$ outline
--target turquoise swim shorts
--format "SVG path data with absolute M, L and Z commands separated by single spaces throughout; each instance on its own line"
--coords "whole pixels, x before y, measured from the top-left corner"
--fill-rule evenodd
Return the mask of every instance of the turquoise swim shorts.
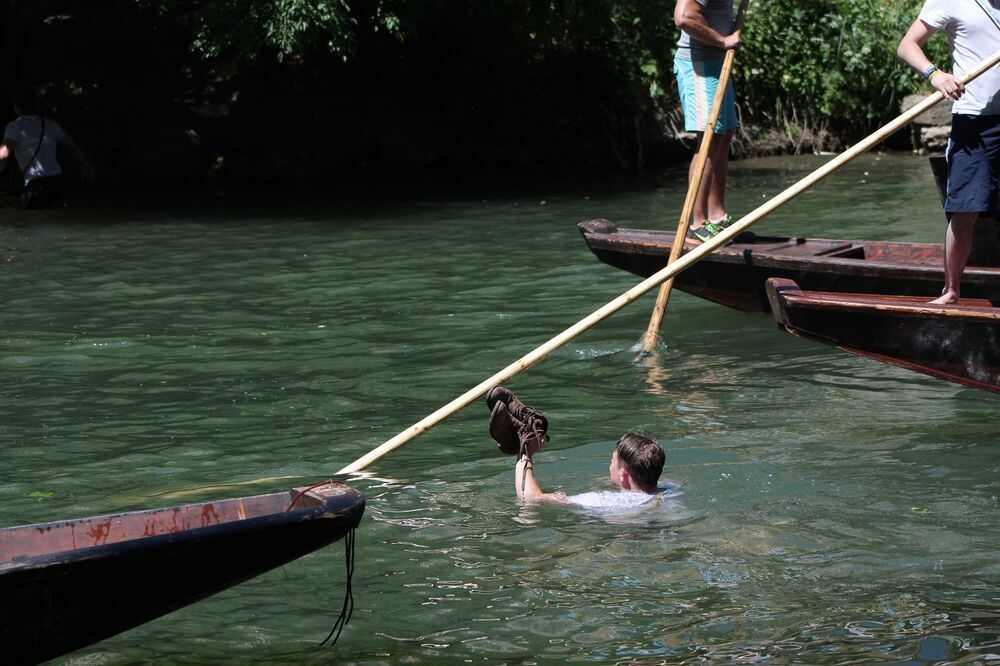
M 718 84 L 718 80 L 722 66 L 722 61 L 706 61 L 675 58 L 673 70 L 677 81 L 685 122 L 685 132 L 701 132 L 705 130 Z M 735 107 L 735 97 L 732 79 L 728 83 L 722 106 L 715 128 L 715 133 L 720 134 L 738 127 L 738 120 Z

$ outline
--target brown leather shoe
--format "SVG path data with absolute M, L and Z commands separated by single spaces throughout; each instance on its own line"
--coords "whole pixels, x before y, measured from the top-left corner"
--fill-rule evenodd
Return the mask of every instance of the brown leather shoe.
M 517 454 L 521 448 L 517 433 L 518 429 L 504 402 L 496 402 L 492 409 L 489 424 L 489 432 L 492 438 L 497 442 L 499 450 L 503 453 L 509 455 Z
M 513 417 L 505 403 L 498 401 L 494 404 L 489 423 L 489 431 L 492 438 L 496 441 L 501 452 L 508 455 L 517 455 L 519 459 L 529 450 L 537 450 L 549 440 L 547 434 L 538 427 L 538 420 L 533 420 L 532 424 L 527 424 Z
M 487 406 L 492 411 L 498 402 L 506 405 L 510 413 L 514 418 L 523 423 L 534 427 L 542 433 L 547 433 L 548 425 L 547 418 L 534 408 L 526 404 L 519 399 L 508 389 L 502 386 L 495 386 L 487 392 L 486 397 Z

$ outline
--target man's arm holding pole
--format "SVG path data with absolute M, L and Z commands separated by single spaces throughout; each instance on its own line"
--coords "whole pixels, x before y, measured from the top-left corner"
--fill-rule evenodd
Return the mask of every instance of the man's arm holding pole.
M 901 41 L 897 49 L 897 56 L 918 72 L 925 76 L 933 87 L 942 93 L 945 97 L 954 101 L 958 100 L 964 91 L 964 84 L 952 74 L 940 71 L 927 57 L 922 47 L 937 30 L 918 18 L 911 26 Z
M 740 43 L 740 30 L 730 35 L 723 35 L 709 25 L 704 16 L 703 7 L 695 0 L 680 0 L 675 4 L 674 17 L 675 25 L 692 37 L 706 44 L 722 49 L 737 49 Z

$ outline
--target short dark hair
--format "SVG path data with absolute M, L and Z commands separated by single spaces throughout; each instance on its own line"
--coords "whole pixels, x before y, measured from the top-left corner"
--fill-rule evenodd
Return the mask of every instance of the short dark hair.
M 619 463 L 623 466 L 636 484 L 646 490 L 655 489 L 665 463 L 665 455 L 663 449 L 655 440 L 640 432 L 626 432 L 617 442 L 615 450 L 618 456 Z

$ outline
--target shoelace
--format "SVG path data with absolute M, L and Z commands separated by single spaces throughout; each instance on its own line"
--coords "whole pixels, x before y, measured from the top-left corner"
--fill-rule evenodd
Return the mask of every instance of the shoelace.
M 541 422 L 539 418 L 533 415 L 527 415 L 525 425 L 529 426 L 536 440 L 541 445 L 545 430 L 539 430 Z M 518 460 L 519 461 L 527 455 L 527 438 L 521 438 Z M 523 495 L 526 486 L 527 466 L 522 474 L 522 484 L 521 491 Z

